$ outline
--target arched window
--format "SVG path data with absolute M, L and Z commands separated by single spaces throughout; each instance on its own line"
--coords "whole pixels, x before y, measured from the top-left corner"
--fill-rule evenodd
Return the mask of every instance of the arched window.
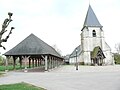
M 94 29 L 92 33 L 94 38 L 95 36 L 96 38 L 96 31 Z

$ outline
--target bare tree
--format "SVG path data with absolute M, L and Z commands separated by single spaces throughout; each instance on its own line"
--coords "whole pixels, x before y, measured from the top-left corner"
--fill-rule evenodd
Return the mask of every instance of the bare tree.
M 52 47 L 61 55 L 62 51 L 59 49 L 58 48 L 56 44 L 55 43 Z
M 116 43 L 118 44 L 115 44 L 115 48 L 118 54 L 120 54 L 120 43 Z
M 12 30 L 15 28 L 13 27 L 12 26 L 7 36 L 3 39 L 2 37 L 5 32 L 7 32 L 7 30 L 6 30 L 11 21 L 13 21 L 11 18 L 13 14 L 14 13 L 8 12 L 8 14 L 9 18 L 6 18 L 3 23 L 2 26 L 2 30 L 0 32 L 0 47 L 3 47 L 3 49 L 7 49 L 3 46 L 2 45 L 3 42 L 7 42 L 7 41 L 9 37 L 12 32 Z

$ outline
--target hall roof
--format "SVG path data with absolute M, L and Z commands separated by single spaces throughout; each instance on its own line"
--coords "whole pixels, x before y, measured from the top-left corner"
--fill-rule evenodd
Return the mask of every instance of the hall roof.
M 94 12 L 90 4 L 89 6 L 86 17 L 84 22 L 84 26 L 83 24 L 84 28 L 85 26 L 90 27 L 102 27 L 102 26 L 97 18 L 97 17 Z
M 43 41 L 33 34 L 31 34 L 27 37 L 17 45 L 3 55 L 9 56 L 10 54 L 10 56 L 15 55 L 33 55 L 48 54 L 53 55 L 59 57 L 61 57 L 61 55 L 52 47 Z

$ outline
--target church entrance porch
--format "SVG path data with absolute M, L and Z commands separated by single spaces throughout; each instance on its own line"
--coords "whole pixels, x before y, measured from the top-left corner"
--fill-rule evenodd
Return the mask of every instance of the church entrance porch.
M 91 59 L 91 65 L 97 66 L 95 65 L 100 66 L 101 66 L 105 63 L 103 63 L 103 59 L 102 59 L 94 58 L 96 59 Z
M 104 64 L 103 61 L 104 57 L 105 59 L 105 55 L 103 53 L 102 49 L 98 46 L 96 47 L 95 47 L 91 53 L 91 65 L 95 65 L 102 66 Z

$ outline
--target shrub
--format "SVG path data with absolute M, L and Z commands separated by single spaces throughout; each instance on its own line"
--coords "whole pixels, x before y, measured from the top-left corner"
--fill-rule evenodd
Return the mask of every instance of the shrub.
M 80 65 L 84 65 L 84 62 L 80 62 Z
M 120 54 L 114 54 L 115 65 L 116 64 L 120 64 Z

